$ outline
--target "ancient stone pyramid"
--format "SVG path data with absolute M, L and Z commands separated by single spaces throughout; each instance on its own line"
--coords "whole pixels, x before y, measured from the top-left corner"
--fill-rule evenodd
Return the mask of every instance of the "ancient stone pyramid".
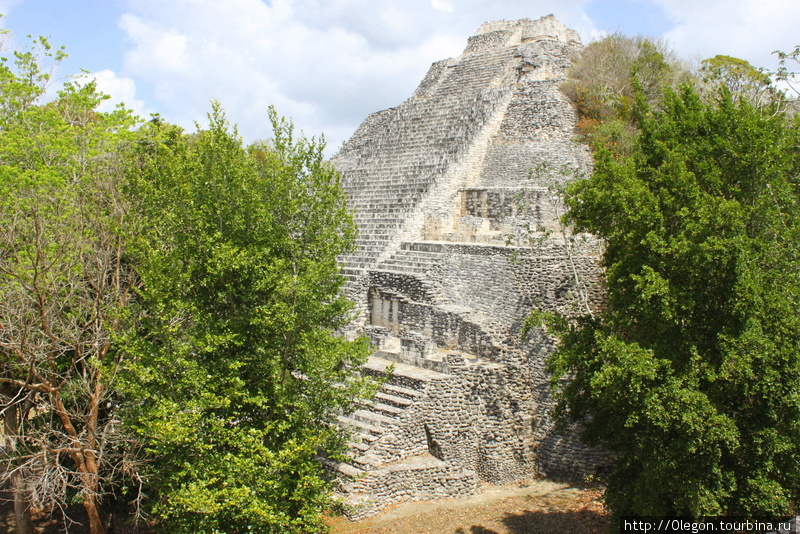
M 541 334 L 524 341 L 519 334 L 520 324 L 533 305 L 569 312 L 576 306 L 597 306 L 601 296 L 593 283 L 599 272 L 599 246 L 590 239 L 577 239 L 561 227 L 559 185 L 573 174 L 557 171 L 563 165 L 588 173 L 592 164 L 587 148 L 575 142 L 577 115 L 559 88 L 566 76 L 570 56 L 582 48 L 577 34 L 549 16 L 537 20 L 501 21 L 483 24 L 459 57 L 434 63 L 414 94 L 399 106 L 371 114 L 334 158 L 359 229 L 356 251 L 341 259 L 348 282 L 346 288 L 360 314 L 355 330 L 370 337 L 376 350 L 362 372 L 380 375 L 393 363 L 395 373 L 371 404 L 339 418 L 355 431 L 351 462 L 335 467 L 348 478 L 341 487 L 358 518 L 394 501 L 470 494 L 481 480 L 500 483 L 541 474 L 581 477 L 591 473 L 603 453 L 581 447 L 574 435 L 557 435 L 547 413 L 552 404 L 544 363 L 553 343 Z M 531 172 L 546 165 L 551 171 Z

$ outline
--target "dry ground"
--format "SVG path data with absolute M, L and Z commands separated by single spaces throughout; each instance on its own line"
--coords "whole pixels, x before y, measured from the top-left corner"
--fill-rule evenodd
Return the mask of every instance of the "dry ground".
M 558 533 L 581 534 L 600 534 L 606 531 L 607 517 L 599 500 L 600 490 L 582 488 L 545 480 L 533 480 L 504 486 L 483 485 L 478 494 L 468 498 L 406 503 L 390 506 L 379 515 L 357 522 L 352 522 L 343 517 L 329 517 L 327 521 L 335 534 L 552 534 Z M 63 532 L 63 523 L 38 515 L 35 519 L 37 534 L 54 534 Z M 5 503 L 0 508 L 0 534 L 11 534 L 15 532 L 12 507 Z M 70 534 L 82 534 L 88 532 L 79 525 L 71 525 Z M 71 511 L 80 522 L 82 507 L 76 506 Z M 121 534 L 131 531 L 129 526 L 116 530 Z
M 438 501 L 405 503 L 389 507 L 377 516 L 356 522 L 351 522 L 342 517 L 328 518 L 335 534 L 548 534 L 560 533 L 581 534 L 599 534 L 606 531 L 607 516 L 599 500 L 601 493 L 595 489 L 583 489 L 542 479 L 503 486 L 484 485 L 478 495 L 462 499 L 450 499 Z

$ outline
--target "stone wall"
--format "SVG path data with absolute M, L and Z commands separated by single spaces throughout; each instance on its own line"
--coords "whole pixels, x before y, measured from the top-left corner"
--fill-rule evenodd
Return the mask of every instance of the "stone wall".
M 483 24 L 460 57 L 434 63 L 413 96 L 399 106 L 370 115 L 335 157 L 359 230 L 356 251 L 341 259 L 349 293 L 360 313 L 354 329 L 369 336 L 376 350 L 362 372 L 390 378 L 373 401 L 339 420 L 354 431 L 350 463 L 333 465 L 343 476 L 342 491 L 358 518 L 392 502 L 474 492 L 478 480 L 500 483 L 541 474 L 579 479 L 593 473 L 606 454 L 581 446 L 574 432 L 558 435 L 548 414 L 553 404 L 544 365 L 553 341 L 537 331 L 524 341 L 519 334 L 522 321 L 533 306 L 573 314 L 601 306 L 599 244 L 588 236 L 573 236 L 561 224 L 562 202 L 558 192 L 563 182 L 591 169 L 589 150 L 575 142 L 576 114 L 558 87 L 566 75 L 570 55 L 581 48 L 576 34 L 550 16 L 538 20 L 502 21 Z M 565 165 L 576 172 L 530 172 L 546 163 L 553 170 Z

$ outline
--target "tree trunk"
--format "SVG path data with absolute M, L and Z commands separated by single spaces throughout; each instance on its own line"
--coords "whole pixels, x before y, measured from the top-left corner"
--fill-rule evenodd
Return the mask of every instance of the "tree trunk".
M 105 526 L 100 516 L 99 505 L 98 500 L 95 494 L 90 494 L 84 493 L 84 498 L 83 503 L 89 519 L 89 528 L 90 534 L 105 534 Z
M 99 480 L 99 472 L 93 448 L 96 444 L 93 435 L 93 428 L 89 429 L 88 444 L 81 441 L 58 391 L 53 391 L 52 400 L 55 411 L 61 421 L 67 435 L 73 439 L 75 447 L 69 454 L 76 466 L 76 470 L 81 474 L 81 487 L 83 495 L 83 504 L 88 516 L 90 534 L 105 534 L 105 527 L 100 516 L 98 493 L 100 487 Z M 98 407 L 98 395 L 90 395 L 89 426 L 93 426 Z M 95 392 L 102 391 L 96 387 Z
M 34 534 L 30 509 L 30 504 L 27 493 L 24 480 L 20 473 L 13 473 L 11 480 L 11 485 L 13 493 L 14 503 L 14 509 L 16 528 L 16 534 Z
M 90 534 L 105 534 L 105 526 L 100 517 L 98 493 L 100 486 L 99 470 L 96 457 L 97 443 L 96 438 L 99 404 L 102 394 L 103 386 L 100 380 L 100 371 L 95 369 L 93 391 L 89 398 L 90 402 L 86 427 L 88 448 L 83 452 L 85 470 L 84 481 L 84 506 L 89 517 L 90 529 Z
M 13 493 L 15 520 L 17 534 L 34 534 L 30 509 L 29 497 L 27 493 L 24 479 L 19 471 L 15 471 L 11 476 L 10 483 L 11 489 Z M 4 414 L 5 449 L 9 454 L 16 450 L 16 446 L 18 427 L 18 416 L 19 412 L 17 404 L 7 405 Z
M 82 480 L 84 499 L 83 503 L 89 519 L 90 534 L 105 534 L 105 527 L 100 515 L 100 502 L 98 496 L 98 490 L 100 489 L 99 478 L 99 472 L 94 452 L 91 449 L 83 451 L 80 467 L 82 474 Z M 91 445 L 95 445 L 92 441 Z

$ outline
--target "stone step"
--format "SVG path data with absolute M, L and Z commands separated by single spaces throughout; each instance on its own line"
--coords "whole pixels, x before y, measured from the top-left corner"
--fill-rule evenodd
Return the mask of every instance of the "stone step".
M 387 239 L 375 239 L 371 237 L 360 237 L 356 240 L 356 244 L 360 247 L 364 248 L 368 248 L 376 246 L 382 247 L 387 244 Z
M 408 213 L 410 206 L 406 204 L 399 204 L 396 202 L 390 203 L 386 201 L 385 194 L 381 193 L 382 197 L 366 198 L 353 202 L 349 206 L 356 216 L 361 215 L 365 215 L 369 213 L 379 213 L 383 215 L 385 209 L 393 210 L 386 214 L 389 219 L 388 215 L 404 215 Z
M 376 258 L 380 255 L 380 251 L 374 250 L 368 250 L 362 249 L 350 254 L 342 257 L 342 261 L 345 263 L 349 261 L 363 261 L 368 259 L 371 260 Z
M 414 205 L 426 190 L 429 185 L 425 179 L 421 180 L 410 179 L 408 183 L 397 182 L 396 178 L 387 179 L 377 175 L 374 183 L 369 184 L 363 191 L 359 191 L 358 200 L 351 201 L 351 206 L 355 207 L 358 214 L 374 210 L 379 210 L 383 207 L 392 209 L 392 213 L 398 213 L 403 210 L 407 210 Z
M 352 520 L 362 519 L 377 512 L 387 504 L 410 499 L 432 499 L 475 494 L 478 484 L 478 477 L 473 471 L 453 466 L 446 462 L 427 454 L 420 454 L 389 463 L 382 463 L 366 472 L 363 477 L 349 486 L 345 501 L 349 508 L 348 517 Z M 384 498 L 380 501 L 375 503 L 374 490 L 379 487 Z M 368 462 L 372 460 L 368 455 L 363 461 Z
M 377 258 L 355 257 L 351 257 L 344 260 L 344 265 L 349 268 L 362 270 L 362 271 L 368 267 L 375 266 Z
M 376 355 L 386 360 L 400 364 L 404 364 L 423 369 L 428 370 L 436 371 L 444 374 L 448 373 L 447 363 L 443 358 L 415 356 L 411 356 L 401 353 L 382 351 L 377 351 Z
M 371 443 L 361 440 L 358 441 L 354 441 L 349 444 L 349 447 L 362 453 L 370 448 Z
M 355 420 L 375 427 L 379 427 L 385 429 L 392 426 L 395 426 L 398 422 L 395 417 L 386 415 L 378 412 L 366 409 L 358 409 L 348 416 Z
M 394 406 L 401 409 L 405 409 L 413 403 L 413 399 L 420 394 L 415 390 L 408 390 L 412 394 L 409 396 L 401 396 L 390 393 L 387 386 L 398 388 L 399 386 L 384 385 L 384 389 L 376 393 L 374 398 L 384 404 Z
M 376 455 L 366 452 L 367 453 L 353 455 L 348 462 L 350 465 L 363 472 L 367 472 L 374 469 L 382 463 L 383 459 Z
M 343 268 L 342 271 L 342 275 L 351 280 L 355 280 L 364 274 L 364 269 L 357 269 Z
M 405 242 L 401 243 L 401 250 L 413 252 L 442 253 L 446 251 L 446 244 L 438 242 L 420 242 Z
M 390 239 L 392 235 L 396 234 L 398 230 L 394 229 L 381 229 L 359 228 L 359 233 L 355 243 L 361 247 L 373 245 L 384 246 Z
M 385 431 L 384 427 L 377 426 L 349 416 L 338 416 L 337 419 L 342 425 L 359 432 L 365 436 L 374 436 L 376 439 L 382 435 Z
M 359 232 L 357 237 L 355 241 L 357 244 L 364 241 L 385 241 L 390 238 L 388 234 L 394 233 L 394 230 L 381 229 L 379 230 L 367 228 L 359 228 Z
M 406 267 L 389 265 L 385 267 L 382 263 L 380 266 L 377 266 L 370 271 L 405 276 L 417 274 L 421 271 L 418 269 L 410 268 Z
M 390 219 L 399 222 L 395 225 L 390 225 L 385 223 L 380 225 L 374 222 L 376 218 L 383 217 L 380 213 L 375 215 L 367 214 L 362 217 L 355 217 L 355 221 L 357 225 L 359 234 L 359 238 L 363 238 L 371 236 L 382 236 L 388 233 L 393 233 L 401 228 L 402 228 L 402 218 L 394 218 Z
M 384 266 L 388 265 L 406 267 L 429 268 L 437 264 L 435 261 L 425 258 L 410 258 L 394 257 L 394 256 L 379 265 Z
M 379 213 L 387 216 L 385 220 L 390 220 L 392 215 L 404 214 L 414 206 L 415 196 L 419 196 L 416 190 L 405 187 L 384 187 L 376 190 L 361 197 L 360 201 L 361 205 L 355 204 L 353 206 L 356 217 L 363 216 L 369 213 Z
M 332 472 L 340 474 L 349 479 L 356 479 L 362 476 L 365 472 L 365 471 L 347 463 L 334 461 L 326 458 L 318 457 L 317 460 L 327 469 Z
M 391 214 L 398 214 L 407 211 L 415 206 L 426 190 L 428 184 L 422 181 L 414 183 L 412 178 L 411 183 L 405 184 L 393 181 L 381 183 L 381 178 L 377 176 L 377 182 L 359 194 L 360 209 L 353 201 L 356 209 L 356 215 L 371 212 L 380 212 L 384 209 L 391 209 Z
M 363 275 L 363 270 L 367 267 L 374 265 L 376 258 L 365 257 L 359 256 L 350 256 L 340 260 L 343 264 L 344 268 L 355 270 L 359 270 Z
M 387 264 L 406 266 L 431 267 L 439 264 L 444 260 L 445 256 L 441 255 L 429 256 L 414 256 L 402 254 L 394 254 L 382 263 Z
M 380 438 L 382 434 L 376 434 L 360 432 L 361 433 L 354 434 L 353 436 L 356 441 L 355 442 L 361 443 L 367 448 Z
M 398 385 L 408 389 L 423 390 L 428 381 L 435 380 L 451 379 L 452 375 L 432 370 L 392 361 L 377 357 L 373 355 L 368 360 L 362 367 L 362 372 L 376 376 L 385 376 L 388 368 L 393 365 L 394 369 L 390 383 L 393 385 Z
M 367 194 L 372 192 L 375 199 L 374 193 L 378 193 L 382 190 L 392 192 L 405 190 L 416 194 L 420 189 L 425 190 L 430 186 L 429 178 L 426 174 L 441 172 L 441 168 L 448 164 L 438 163 L 417 163 L 410 165 L 402 165 L 403 154 L 387 155 L 386 167 L 393 167 L 389 169 L 374 169 L 370 176 L 375 178 L 375 182 L 365 183 L 361 195 L 367 193 L 366 199 L 371 197 Z M 350 175 L 351 180 L 354 175 Z
M 378 218 L 367 217 L 365 213 L 363 217 L 361 217 L 364 221 L 360 221 L 359 228 L 377 229 L 394 229 L 402 227 L 405 221 L 393 219 L 387 215 L 389 214 L 381 213 L 384 217 Z M 356 220 L 360 217 L 356 216 Z
M 373 261 L 377 260 L 380 255 L 391 243 L 389 240 L 371 240 L 364 239 L 361 243 L 356 243 L 357 247 L 356 251 L 347 258 L 351 260 Z M 368 244 L 364 242 L 369 241 Z
M 406 387 L 395 384 L 390 384 L 388 383 L 383 386 L 381 393 L 392 397 L 405 399 L 410 402 L 412 402 L 423 393 L 419 390 Z
M 442 253 L 437 251 L 411 250 L 405 249 L 401 249 L 396 251 L 393 255 L 393 257 L 401 258 L 406 259 L 422 259 L 437 260 L 442 258 Z
M 379 401 L 372 400 L 364 403 L 365 408 L 372 412 L 394 418 L 395 419 L 401 415 L 404 410 L 404 407 L 399 407 L 391 404 L 387 404 Z
M 430 272 L 434 265 L 412 265 L 396 264 L 392 262 L 385 262 L 376 266 L 374 270 L 395 273 L 400 273 L 414 275 L 424 275 Z
M 374 244 L 382 246 L 386 244 L 385 242 L 389 240 L 389 236 L 387 232 L 375 232 L 371 233 L 362 231 L 356 239 L 355 241 L 357 246 L 369 246 L 370 244 Z
M 426 271 L 423 269 L 416 267 L 397 265 L 387 264 L 383 263 L 385 264 L 381 264 L 371 271 L 376 271 L 394 274 L 408 275 L 419 274 Z

